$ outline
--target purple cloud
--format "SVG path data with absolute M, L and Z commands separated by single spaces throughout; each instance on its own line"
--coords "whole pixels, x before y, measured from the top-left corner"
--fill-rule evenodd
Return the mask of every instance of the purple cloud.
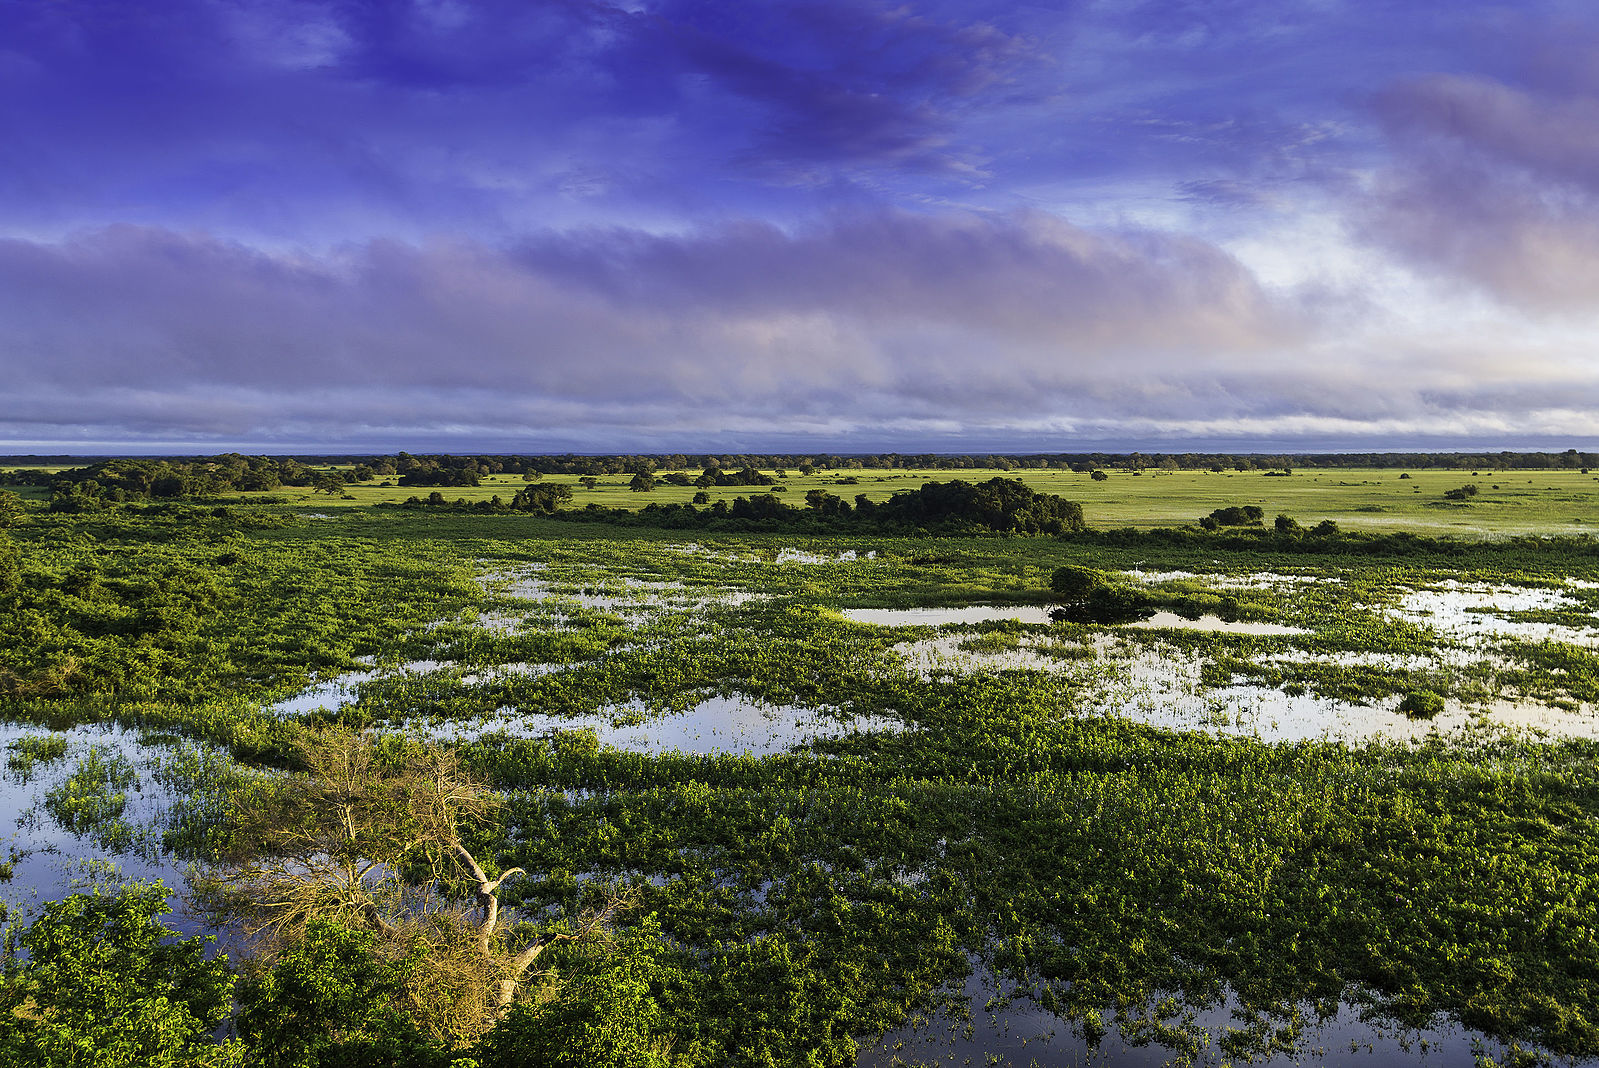
M 1507 300 L 1531 308 L 1585 311 L 1599 295 L 1599 96 L 1554 97 L 1485 78 L 1437 75 L 1396 86 L 1378 97 L 1376 107 L 1395 152 L 1396 162 L 1381 176 L 1375 201 L 1365 219 L 1367 235 L 1418 263 L 1470 281 Z
M 1566 0 L 1439 4 L 1273 0 L 1040 5 L 964 0 L 703 3 L 686 0 L 415 0 L 407 3 L 57 0 L 0 4 L 0 370 L 7 374 L 9 436 L 199 435 L 315 440 L 319 434 L 485 440 L 497 432 L 653 442 L 721 426 L 769 434 L 974 433 L 1234 434 L 1250 424 L 1279 434 L 1394 433 L 1394 427 L 1580 426 L 1595 392 L 1579 322 L 1599 289 L 1599 14 Z M 1513 360 L 1526 388 L 1493 364 Z
M 381 240 L 322 257 L 262 253 L 242 245 L 145 228 L 117 227 L 54 244 L 0 242 L 0 342 L 4 374 L 21 396 L 171 396 L 176 410 L 193 391 L 308 398 L 328 390 L 369 388 L 419 398 L 431 391 L 481 391 L 512 419 L 518 406 L 583 405 L 624 411 L 664 404 L 710 419 L 718 411 L 828 413 L 858 423 L 882 418 L 879 405 L 959 415 L 959 406 L 1039 413 L 1041 398 L 1076 393 L 1087 382 L 1181 361 L 1231 360 L 1294 336 L 1292 310 L 1273 302 L 1235 262 L 1209 245 L 1146 233 L 1094 234 L 1043 216 L 922 217 L 890 213 L 849 218 L 794 234 L 752 223 L 679 238 L 620 231 L 533 237 L 507 250 L 458 241 L 418 247 Z M 212 431 L 220 414 L 202 407 L 178 421 Z M 234 426 L 237 435 L 265 433 L 266 424 Z

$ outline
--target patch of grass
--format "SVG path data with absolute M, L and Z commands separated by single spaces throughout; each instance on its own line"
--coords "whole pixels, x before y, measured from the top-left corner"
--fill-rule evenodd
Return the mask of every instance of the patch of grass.
M 138 783 L 138 773 L 124 755 L 98 746 L 91 746 L 77 762 L 75 769 L 61 784 L 45 793 L 44 808 L 64 828 L 75 834 L 87 836 L 108 850 L 123 851 L 135 845 L 141 837 L 140 830 L 124 819 L 127 803 L 127 790 Z
M 1413 719 L 1433 719 L 1445 709 L 1445 698 L 1432 690 L 1413 690 L 1400 701 L 1399 711 Z
M 49 764 L 64 757 L 67 753 L 68 743 L 66 738 L 57 734 L 25 735 L 11 742 L 8 747 L 7 768 L 24 784 L 31 780 L 37 766 Z

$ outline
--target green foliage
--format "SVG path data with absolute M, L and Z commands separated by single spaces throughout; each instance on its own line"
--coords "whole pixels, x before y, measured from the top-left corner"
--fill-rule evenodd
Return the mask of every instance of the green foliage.
M 255 1062 L 270 1068 L 326 1068 L 377 1065 L 411 1068 L 432 1068 L 449 1064 L 448 1051 L 431 1041 L 413 1019 L 407 983 L 425 949 L 418 947 L 415 954 L 395 960 L 380 955 L 375 934 L 330 920 L 317 920 L 308 925 L 302 936 L 288 945 L 268 970 L 245 979 L 239 986 L 236 1025 Z
M 504 1019 L 471 1050 L 483 1068 L 669 1068 L 674 1063 L 665 1013 L 651 984 L 660 980 L 660 968 L 651 955 L 659 952 L 659 928 L 651 916 L 629 931 L 613 946 L 569 954 L 556 965 L 560 981 L 513 1006 Z
M 1144 593 L 1104 571 L 1078 565 L 1066 565 L 1053 572 L 1050 584 L 1053 591 L 1061 597 L 1060 607 L 1056 611 L 1056 618 L 1081 623 L 1121 623 L 1148 617 L 1155 610 Z
M 7 957 L 0 987 L 0 1063 L 51 1068 L 165 1068 L 181 1066 L 230 1066 L 244 1063 L 243 1050 L 237 1043 L 216 1044 L 211 1033 L 227 1017 L 233 983 L 224 958 L 207 961 L 202 937 L 178 942 L 158 918 L 169 911 L 160 883 L 128 886 L 117 893 L 76 894 L 51 904 L 19 937 L 27 958 Z
M 530 485 L 518 490 L 512 499 L 509 507 L 513 510 L 547 514 L 552 513 L 571 500 L 572 494 L 570 487 L 563 484 L 552 484 L 548 485 Z
M 788 505 L 772 492 L 736 497 L 730 508 L 718 504 L 704 513 L 690 506 L 650 504 L 637 512 L 592 504 L 580 511 L 555 511 L 549 500 L 520 490 L 509 506 L 495 498 L 488 501 L 448 500 L 438 493 L 423 501 L 412 496 L 402 507 L 497 513 L 516 511 L 549 511 L 558 519 L 687 529 L 881 531 L 929 530 L 945 533 L 995 532 L 1025 534 L 1062 534 L 1086 529 L 1081 506 L 1056 495 L 1037 493 L 1019 480 L 996 478 L 974 485 L 961 481 L 924 483 L 919 489 L 902 492 L 879 504 L 860 494 L 853 508 L 836 495 L 817 490 L 807 491 L 804 509 Z M 738 485 L 772 483 L 770 478 L 755 472 L 713 476 L 709 471 L 694 482 L 700 486 L 725 485 L 731 476 Z M 640 491 L 656 488 L 652 475 L 642 472 L 634 476 L 630 487 Z
M 1213 530 L 1222 527 L 1262 526 L 1264 521 L 1264 511 L 1260 506 L 1252 505 L 1223 507 L 1216 509 L 1200 520 L 1200 524 L 1204 529 Z
M 123 818 L 127 800 L 126 791 L 138 783 L 138 775 L 128 758 L 119 752 L 101 746 L 91 746 L 79 760 L 73 772 L 58 786 L 45 793 L 44 807 L 63 827 L 76 834 L 89 836 L 110 850 L 123 850 L 133 845 L 138 836 L 138 831 Z
M 0 605 L 6 604 L 9 597 L 16 594 L 21 584 L 20 552 L 12 539 L 4 530 L 0 530 Z
M 1415 690 L 1405 695 L 1399 706 L 1399 711 L 1413 719 L 1432 719 L 1445 709 L 1445 698 L 1432 690 Z
M 334 521 L 174 512 L 38 515 L 14 531 L 25 579 L 16 612 L 0 614 L 0 663 L 13 673 L 7 708 L 15 718 L 122 718 L 230 743 L 239 759 L 285 764 L 306 722 L 262 714 L 256 705 L 373 656 L 383 665 L 427 657 L 451 667 L 377 677 L 336 717 L 347 722 L 416 722 L 482 736 L 506 707 L 570 716 L 573 730 L 531 740 L 484 736 L 461 752 L 507 793 L 507 818 L 475 828 L 469 846 L 496 870 L 526 866 L 506 903 L 573 915 L 612 880 L 633 881 L 663 933 L 607 986 L 605 957 L 555 957 L 563 981 L 501 1024 L 554 1051 L 564 1035 L 590 1058 L 661 1055 L 695 1065 L 849 1063 L 858 1037 L 897 1027 L 976 960 L 1094 1033 L 1116 1030 L 1185 1048 L 1195 1035 L 1159 1003 L 1202 1009 L 1232 988 L 1249 1018 L 1223 1049 L 1239 1059 L 1293 1035 L 1296 1017 L 1355 992 L 1382 1016 L 1414 1025 L 1443 1016 L 1501 1039 L 1540 1043 L 1566 1057 L 1599 1056 L 1592 917 L 1599 908 L 1599 796 L 1592 743 L 1467 742 L 1408 746 L 1277 745 L 1156 730 L 1088 709 L 1073 685 L 1040 670 L 920 676 L 891 647 L 934 632 L 867 627 L 840 618 L 836 607 L 1046 603 L 1049 578 L 1066 568 L 1082 590 L 1117 589 L 1174 610 L 1286 621 L 1313 631 L 1293 639 L 1194 634 L 1159 638 L 1205 659 L 1218 683 L 1236 676 L 1361 699 L 1428 689 L 1456 700 L 1481 678 L 1329 661 L 1334 653 L 1429 655 L 1440 638 L 1385 611 L 1406 590 L 1448 578 L 1529 585 L 1596 576 L 1593 542 L 1574 539 L 1479 542 L 1339 532 L 1329 521 L 1291 538 L 1263 529 L 1080 532 L 1069 539 L 875 537 L 867 524 L 839 536 L 681 534 L 513 514 L 350 510 Z M 348 960 L 312 947 L 257 1000 L 263 1034 L 380 1056 L 408 1008 L 406 955 Z M 889 715 L 905 732 L 852 735 L 769 757 L 627 753 L 599 746 L 591 717 L 672 715 L 715 694 L 851 717 Z M 260 808 L 252 772 L 197 749 L 177 755 L 170 775 L 194 803 L 180 834 L 196 852 L 225 848 L 229 807 Z M 1586 648 L 1506 642 L 1502 686 L 1544 696 L 1599 694 L 1599 658 Z M 1056 624 L 938 635 L 998 649 L 1068 650 L 1093 670 L 1096 625 Z M 661 583 L 690 597 L 728 590 L 767 595 L 739 606 L 638 610 L 629 595 Z M 476 588 L 471 573 L 534 566 L 554 599 L 540 606 Z M 1219 582 L 1261 570 L 1340 580 L 1258 591 Z M 1114 573 L 1143 562 L 1199 576 L 1141 586 Z M 313 1017 L 320 982 L 357 1023 Z M 480 1055 L 514 1050 L 508 1030 L 489 1032 Z M 472 622 L 477 608 L 510 620 L 493 631 Z M 776 565 L 783 548 L 815 555 L 815 563 Z M 1155 470 L 1117 485 L 1176 482 Z M 1322 659 L 1302 665 L 1274 655 L 1298 650 Z
M 25 783 L 31 779 L 37 765 L 51 763 L 64 757 L 68 748 L 67 738 L 57 734 L 41 735 L 24 735 L 9 744 L 10 753 L 7 758 L 7 769 L 17 776 L 20 782 Z
M 181 511 L 170 516 L 59 517 L 24 528 L 19 589 L 0 617 L 0 699 L 61 701 L 82 697 L 195 702 L 297 689 L 309 673 L 348 666 L 355 652 L 375 647 L 379 639 L 452 613 L 482 597 L 461 560 L 442 556 L 437 545 L 338 537 L 319 539 L 315 533 L 256 527 L 227 517 Z

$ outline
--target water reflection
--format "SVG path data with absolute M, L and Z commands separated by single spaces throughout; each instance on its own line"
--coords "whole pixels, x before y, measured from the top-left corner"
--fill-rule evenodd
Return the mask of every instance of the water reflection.
M 1113 1024 L 1098 1045 L 1091 1047 L 1074 1026 L 1022 996 L 1006 1002 L 992 973 L 979 963 L 953 998 L 963 1011 L 937 1010 L 918 1022 L 862 1042 L 856 1068 L 887 1068 L 898 1065 L 985 1065 L 1008 1068 L 1081 1068 L 1088 1065 L 1148 1068 L 1183 1062 L 1174 1051 L 1154 1043 L 1130 1043 Z M 1332 1065 L 1365 1068 L 1475 1068 L 1477 1050 L 1503 1055 L 1503 1047 L 1479 1033 L 1445 1022 L 1420 1030 L 1385 1027 L 1361 1019 L 1358 1007 L 1341 1003 L 1335 1016 L 1304 1028 L 1297 1052 L 1247 1061 L 1263 1068 L 1301 1068 L 1305 1065 Z M 1215 1046 L 1215 1037 L 1241 1025 L 1232 1015 L 1237 1002 L 1229 996 L 1221 1005 L 1194 1013 L 1195 1024 L 1211 1036 L 1196 1061 L 1200 1064 L 1244 1063 L 1243 1059 L 1224 1056 Z
M 557 731 L 585 729 L 594 731 L 601 745 L 646 755 L 673 752 L 697 755 L 723 754 L 764 756 L 783 752 L 825 738 L 838 738 L 852 733 L 901 730 L 902 724 L 886 717 L 872 716 L 841 720 L 817 710 L 790 705 L 768 705 L 737 696 L 710 697 L 682 713 L 650 713 L 638 706 L 608 709 L 592 716 L 566 717 L 542 713 L 506 711 L 498 718 L 468 722 L 450 721 L 429 727 L 412 723 L 405 729 L 444 739 L 469 739 L 493 732 L 534 738 Z

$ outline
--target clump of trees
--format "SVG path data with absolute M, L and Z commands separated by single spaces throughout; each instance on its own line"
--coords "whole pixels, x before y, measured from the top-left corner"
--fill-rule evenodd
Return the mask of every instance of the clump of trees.
M 693 484 L 702 488 L 728 486 L 759 486 L 774 485 L 777 480 L 771 476 L 767 476 L 752 466 L 745 466 L 734 472 L 726 472 L 716 466 L 708 466 L 693 480 Z
M 1255 505 L 1220 507 L 1199 520 L 1200 526 L 1207 530 L 1215 530 L 1222 527 L 1234 527 L 1263 526 L 1264 520 L 1263 509 Z
M 887 501 L 875 502 L 862 493 L 852 503 L 823 490 L 807 490 L 804 507 L 791 506 L 772 493 L 736 497 L 731 503 L 719 500 L 702 510 L 695 506 L 709 503 L 709 493 L 697 492 L 693 505 L 649 505 L 639 511 L 608 509 L 593 503 L 584 509 L 556 511 L 571 494 L 563 485 L 528 487 L 519 492 L 508 505 L 497 497 L 487 502 L 450 501 L 437 491 L 426 500 L 412 497 L 399 507 L 420 508 L 428 507 L 491 512 L 529 511 L 546 512 L 562 519 L 690 529 L 711 528 L 815 531 L 872 531 L 999 532 L 1023 534 L 1064 534 L 1087 529 L 1081 506 L 1056 495 L 1038 493 L 1019 480 L 996 478 L 975 485 L 961 481 L 924 483 L 920 488 L 895 494 Z
M 1111 624 L 1131 622 L 1149 617 L 1155 610 L 1146 594 L 1111 573 L 1079 565 L 1066 565 L 1053 572 L 1050 583 L 1051 589 L 1060 599 L 1060 605 L 1050 614 L 1057 620 L 1074 622 Z

